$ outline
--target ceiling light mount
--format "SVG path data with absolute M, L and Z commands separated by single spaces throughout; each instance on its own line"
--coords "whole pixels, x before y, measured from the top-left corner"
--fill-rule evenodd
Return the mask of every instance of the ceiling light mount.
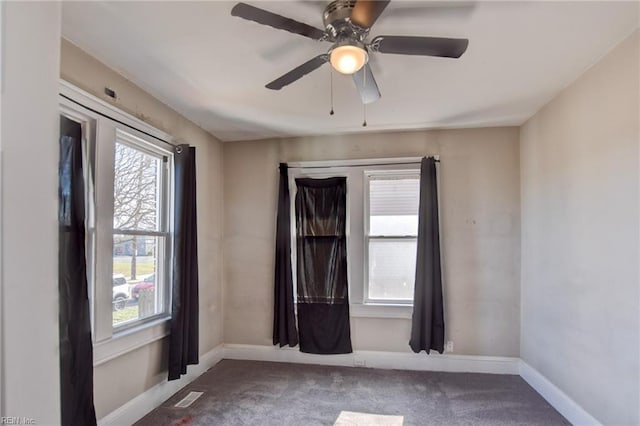
M 350 20 L 351 15 L 356 3 L 356 0 L 335 0 L 327 5 L 324 11 L 323 16 L 323 22 L 325 27 Z
M 335 0 L 327 5 L 323 14 L 323 21 L 328 41 L 334 42 L 342 39 L 347 38 L 363 42 L 368 33 L 368 28 L 363 28 L 354 24 L 351 20 L 352 12 L 356 4 L 356 0 Z

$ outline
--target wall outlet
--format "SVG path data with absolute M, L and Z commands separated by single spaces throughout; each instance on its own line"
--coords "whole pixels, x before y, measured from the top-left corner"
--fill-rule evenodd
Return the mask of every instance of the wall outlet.
M 447 341 L 445 345 L 445 351 L 446 353 L 450 353 L 454 351 L 454 342 L 452 341 Z
M 362 359 L 354 359 L 353 361 L 353 365 L 356 367 L 366 367 L 366 361 Z

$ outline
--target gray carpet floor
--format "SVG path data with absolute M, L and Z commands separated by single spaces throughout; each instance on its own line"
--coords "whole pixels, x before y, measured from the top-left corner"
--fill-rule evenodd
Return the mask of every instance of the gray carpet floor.
M 250 361 L 223 360 L 196 380 L 181 390 L 138 422 L 138 426 L 185 425 L 333 425 L 342 410 L 375 414 L 404 416 L 404 425 L 565 425 L 569 423 L 519 376 L 505 375 L 388 370 Z M 187 408 L 174 408 L 175 404 L 191 391 L 205 392 L 197 401 Z

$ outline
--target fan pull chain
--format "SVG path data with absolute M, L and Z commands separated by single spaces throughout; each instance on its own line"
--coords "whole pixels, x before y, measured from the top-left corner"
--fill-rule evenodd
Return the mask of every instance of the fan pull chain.
M 366 115 L 366 104 L 363 103 L 363 122 L 362 127 L 366 127 L 367 126 Z
M 333 71 L 331 67 L 330 69 L 330 95 L 331 109 L 329 115 L 334 115 L 333 102 Z

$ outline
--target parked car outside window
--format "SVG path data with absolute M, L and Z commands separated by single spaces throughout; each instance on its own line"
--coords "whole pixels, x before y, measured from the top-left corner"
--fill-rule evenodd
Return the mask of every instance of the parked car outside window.
M 130 298 L 130 290 L 125 277 L 121 274 L 113 274 L 113 310 L 119 311 L 125 308 L 127 300 Z
M 131 297 L 136 300 L 140 299 L 139 298 L 140 290 L 155 290 L 155 274 L 150 274 L 152 275 L 147 276 L 144 280 L 138 283 L 132 288 L 131 293 Z

